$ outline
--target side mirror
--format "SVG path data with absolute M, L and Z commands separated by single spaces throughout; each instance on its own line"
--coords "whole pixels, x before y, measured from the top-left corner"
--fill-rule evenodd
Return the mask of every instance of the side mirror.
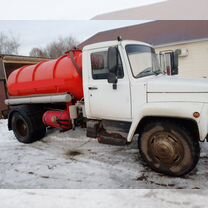
M 171 51 L 170 53 L 170 57 L 171 69 L 170 74 L 173 75 L 177 75 L 178 73 L 178 56 L 177 52 Z
M 112 73 L 117 74 L 118 64 L 118 51 L 117 47 L 109 47 L 108 52 L 108 56 L 107 54 L 108 63 L 107 61 L 108 65 L 108 68 L 111 74 Z
M 175 52 L 171 50 L 164 50 L 166 51 L 161 51 L 160 54 L 160 63 L 161 67 L 167 74 L 168 75 L 177 75 L 178 73 L 178 54 L 177 49 Z
M 107 58 L 108 60 L 108 67 L 109 71 L 108 78 L 108 83 L 114 84 L 113 85 L 113 89 L 117 89 L 117 83 L 118 79 L 117 78 L 118 62 L 118 57 L 119 55 L 117 47 L 109 47 L 108 52 Z
M 173 51 L 172 59 L 171 63 L 172 61 L 172 67 L 171 74 L 173 75 L 177 75 L 178 73 L 178 54 L 177 49 L 174 53 Z

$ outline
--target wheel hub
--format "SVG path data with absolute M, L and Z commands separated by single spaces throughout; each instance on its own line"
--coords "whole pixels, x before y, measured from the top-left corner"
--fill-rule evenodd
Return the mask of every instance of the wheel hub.
M 149 141 L 148 148 L 153 159 L 154 160 L 163 164 L 167 166 L 177 165 L 183 159 L 184 155 L 184 150 L 183 146 L 179 140 L 178 141 L 177 137 L 170 133 L 166 132 L 161 132 L 154 134 Z
M 27 134 L 27 126 L 23 120 L 19 119 L 18 120 L 16 124 L 16 128 L 19 134 L 23 137 L 25 137 Z

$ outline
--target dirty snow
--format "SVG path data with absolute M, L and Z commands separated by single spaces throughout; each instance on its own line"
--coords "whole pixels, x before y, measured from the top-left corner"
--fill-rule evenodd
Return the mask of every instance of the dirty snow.
M 128 207 L 135 208 L 152 208 L 150 207 L 159 208 L 179 208 L 206 208 L 208 201 L 207 197 L 208 191 L 202 190 L 132 190 L 134 189 L 128 190 L 39 190 L 1 190 L 0 195 L 1 207 L 10 208 L 18 207 L 19 208 L 38 208 L 42 207 L 47 208 L 66 208 L 70 207 L 77 208 L 110 208 L 124 208 Z
M 189 175 L 183 178 L 174 178 L 165 176 L 154 172 L 147 167 L 142 161 L 138 152 L 136 140 L 131 145 L 122 147 L 100 144 L 94 139 L 85 137 L 85 129 L 77 129 L 74 131 L 70 131 L 63 133 L 53 130 L 48 132 L 48 136 L 42 140 L 32 144 L 27 145 L 19 143 L 15 138 L 12 132 L 7 131 L 7 120 L 0 120 L 0 188 L 35 188 L 51 188 L 90 189 L 113 188 L 160 189 L 164 188 L 173 189 L 177 188 L 182 189 L 188 188 L 191 189 L 206 189 L 208 185 L 208 172 L 207 168 L 208 162 L 208 143 L 202 143 L 201 157 L 196 169 Z M 52 196 L 55 193 L 51 192 Z

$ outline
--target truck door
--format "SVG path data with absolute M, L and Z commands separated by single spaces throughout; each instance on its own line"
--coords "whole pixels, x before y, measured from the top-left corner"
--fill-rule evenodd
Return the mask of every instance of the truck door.
M 127 74 L 124 69 L 121 59 L 120 52 L 118 60 L 119 63 L 117 89 L 113 89 L 113 85 L 108 83 L 108 76 L 109 70 L 107 66 L 108 61 L 107 58 L 108 48 L 102 49 L 94 50 L 90 54 L 91 68 L 91 72 L 88 77 L 89 78 L 88 87 L 89 104 L 90 112 L 90 117 L 98 119 L 122 120 L 126 121 L 131 119 L 131 106 L 130 85 L 129 80 Z

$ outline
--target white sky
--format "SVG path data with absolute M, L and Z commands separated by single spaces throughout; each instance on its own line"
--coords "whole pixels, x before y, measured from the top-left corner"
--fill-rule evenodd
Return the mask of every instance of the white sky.
M 51 20 L 42 21 L 34 20 L 22 21 L 18 20 L 10 21 L 0 20 L 0 33 L 3 32 L 7 34 L 11 34 L 13 36 L 17 38 L 20 43 L 20 47 L 19 54 L 22 55 L 28 55 L 30 50 L 34 47 L 44 47 L 50 42 L 57 39 L 59 37 L 65 37 L 71 35 L 76 38 L 80 42 L 81 42 L 92 36 L 98 32 L 125 26 L 138 24 L 145 22 L 143 21 L 107 21 L 85 20 L 59 20 L 55 21 Z
M 5 20 L 25 20 L 25 19 L 29 20 L 33 19 L 34 20 L 47 20 L 68 19 L 72 20 L 77 19 L 81 20 L 86 19 L 84 20 L 90 19 L 95 16 L 99 14 L 118 10 L 123 9 L 145 5 L 157 2 L 163 1 L 165 0 L 76 0 L 18 0 L 0 0 L 0 6 L 1 10 L 0 15 L 0 19 Z

